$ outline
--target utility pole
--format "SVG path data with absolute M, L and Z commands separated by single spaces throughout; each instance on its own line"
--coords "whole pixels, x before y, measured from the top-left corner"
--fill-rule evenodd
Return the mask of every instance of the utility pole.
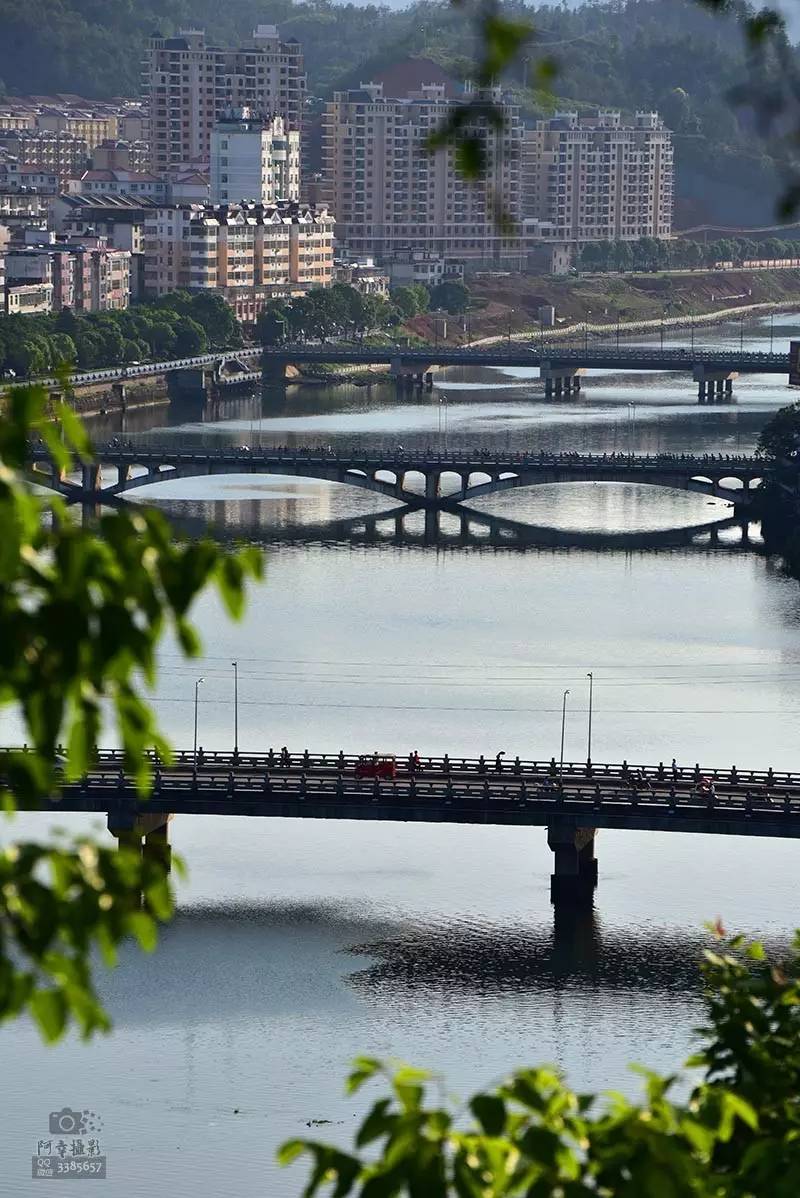
M 571 693 L 567 688 L 563 693 L 561 730 L 560 754 L 559 775 L 559 783 L 563 789 L 563 764 L 564 756 L 565 724 L 567 696 Z

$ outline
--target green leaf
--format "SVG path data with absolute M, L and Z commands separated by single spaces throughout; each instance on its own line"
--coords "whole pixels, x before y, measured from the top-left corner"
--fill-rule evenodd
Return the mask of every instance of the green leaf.
M 470 1101 L 470 1108 L 486 1134 L 492 1136 L 501 1135 L 506 1125 L 506 1107 L 502 1099 L 495 1095 L 487 1094 L 478 1094 Z
M 62 1034 L 66 1025 L 67 1013 L 67 1003 L 64 995 L 60 990 L 50 989 L 39 989 L 32 994 L 29 1003 L 31 1012 L 45 1040 L 49 1043 L 55 1042 Z

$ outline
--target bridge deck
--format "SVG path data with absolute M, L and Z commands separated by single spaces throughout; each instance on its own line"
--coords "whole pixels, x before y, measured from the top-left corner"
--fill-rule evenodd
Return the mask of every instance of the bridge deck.
M 477 759 L 427 758 L 414 767 L 408 760 L 399 761 L 395 778 L 357 777 L 354 755 L 198 755 L 196 769 L 192 754 L 180 753 L 171 768 L 157 767 L 152 797 L 142 802 L 122 769 L 119 753 L 102 753 L 96 767 L 81 781 L 67 784 L 48 810 L 67 812 L 106 812 L 118 823 L 132 822 L 138 814 L 159 813 L 546 826 L 558 825 L 800 838 L 800 775 L 768 772 L 697 769 L 565 763 L 561 774 L 552 761 L 498 763 Z M 713 780 L 713 792 L 700 778 Z

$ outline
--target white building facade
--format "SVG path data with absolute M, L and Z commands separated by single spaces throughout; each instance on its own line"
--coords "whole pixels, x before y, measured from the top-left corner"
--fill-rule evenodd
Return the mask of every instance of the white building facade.
M 249 108 L 228 111 L 215 125 L 210 139 L 210 199 L 213 204 L 236 203 L 247 201 L 263 204 L 272 204 L 279 200 L 298 200 L 300 195 L 300 133 L 286 129 L 282 117 L 267 119 L 251 113 Z

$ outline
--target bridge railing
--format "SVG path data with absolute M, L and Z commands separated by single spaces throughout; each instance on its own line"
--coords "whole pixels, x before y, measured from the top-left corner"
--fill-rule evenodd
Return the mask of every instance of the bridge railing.
M 442 452 L 430 447 L 414 450 L 391 451 L 333 450 L 323 446 L 254 448 L 239 446 L 210 450 L 201 448 L 193 450 L 176 448 L 174 443 L 167 442 L 162 445 L 147 444 L 142 446 L 107 443 L 95 447 L 95 460 L 112 464 L 184 464 L 213 461 L 225 464 L 238 462 L 339 465 L 349 468 L 431 469 L 452 465 L 471 468 L 478 473 L 483 465 L 501 469 L 519 466 L 530 468 L 604 468 L 659 471 L 709 468 L 739 470 L 763 469 L 767 464 L 762 459 L 748 455 L 705 454 L 701 455 L 639 454 L 551 454 L 544 452 L 499 452 L 491 450 L 457 449 Z M 30 458 L 34 461 L 51 461 L 51 456 L 46 446 L 37 443 L 30 446 Z
M 784 788 L 800 787 L 800 774 L 770 769 L 744 769 L 737 767 L 712 767 L 700 765 L 642 764 L 632 763 L 564 762 L 562 770 L 554 759 L 544 760 L 501 757 L 499 763 L 495 754 L 482 757 L 452 756 L 421 756 L 416 763 L 411 755 L 398 755 L 395 759 L 398 775 L 428 780 L 433 776 L 479 775 L 498 779 L 525 776 L 565 780 L 588 779 L 597 782 L 623 778 L 628 786 L 637 779 L 659 785 L 708 779 L 717 786 L 741 787 L 754 786 Z M 259 753 L 200 749 L 196 758 L 192 751 L 184 750 L 175 753 L 172 766 L 168 768 L 153 752 L 147 755 L 154 767 L 164 771 L 194 769 L 210 775 L 220 768 L 241 775 L 251 772 L 290 771 L 305 773 L 351 774 L 359 763 L 373 763 L 372 754 L 294 752 L 272 749 Z M 119 750 L 99 750 L 95 769 L 122 770 L 125 755 Z
M 311 773 L 278 776 L 211 771 L 182 775 L 164 774 L 158 778 L 152 802 L 168 803 L 170 810 L 179 814 L 183 806 L 200 815 L 205 807 L 218 813 L 230 799 L 254 814 L 269 814 L 264 804 L 313 803 L 334 808 L 343 802 L 373 809 L 377 803 L 416 809 L 451 807 L 466 814 L 477 809 L 490 816 L 492 812 L 533 808 L 540 812 L 619 816 L 620 821 L 637 814 L 669 813 L 685 819 L 735 818 L 800 821 L 800 796 L 787 790 L 705 794 L 694 791 L 679 793 L 673 786 L 662 790 L 618 788 L 604 789 L 581 782 L 542 780 L 532 785 L 530 778 L 486 777 L 475 779 L 409 777 L 388 780 L 318 775 Z M 62 798 L 52 803 L 51 808 L 65 810 L 147 808 L 128 779 L 93 772 L 80 782 L 64 787 Z

